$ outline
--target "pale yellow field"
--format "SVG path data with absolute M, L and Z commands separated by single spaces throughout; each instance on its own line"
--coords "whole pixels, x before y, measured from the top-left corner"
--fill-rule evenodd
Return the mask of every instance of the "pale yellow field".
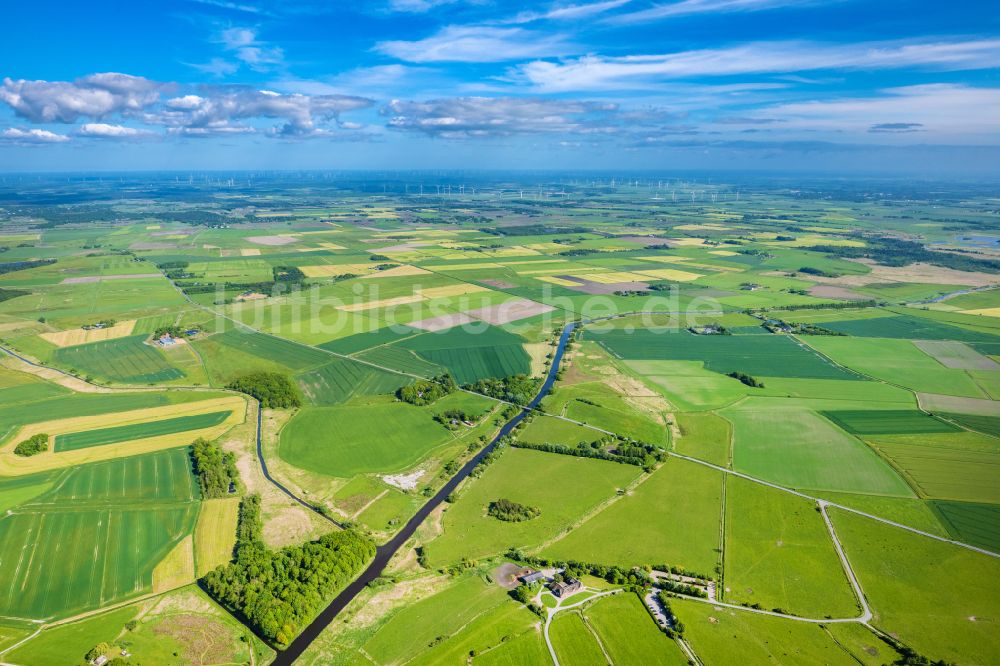
M 500 263 L 506 266 L 529 266 L 541 264 L 564 263 L 568 263 L 568 259 L 544 259 L 542 260 L 505 261 Z
M 654 256 L 635 257 L 636 259 L 660 263 L 678 263 L 691 261 L 693 260 L 689 257 L 666 255 L 658 255 Z
M 702 224 L 686 224 L 673 227 L 675 229 L 685 231 L 714 230 L 725 230 L 728 228 L 720 224 L 709 223 Z
M 544 282 L 561 286 L 571 287 L 580 286 L 581 283 L 553 276 L 536 276 L 534 279 Z
M 662 279 L 685 282 L 695 280 L 703 275 L 674 269 L 665 268 L 663 269 L 657 269 L 646 271 L 641 271 L 639 275 Z
M 966 310 L 960 311 L 964 314 L 977 315 L 982 315 L 992 317 L 1000 317 L 1000 307 L 995 307 L 993 308 L 987 308 L 971 310 Z
M 724 257 L 737 256 L 739 253 L 727 250 L 713 250 L 708 252 L 711 254 Z
M 670 238 L 666 241 L 675 245 L 684 247 L 691 246 L 700 246 L 705 244 L 705 240 L 700 238 Z
M 546 252 L 558 252 L 563 251 L 566 247 L 557 243 L 550 243 L 537 243 L 524 245 L 525 247 L 545 253 Z
M 337 309 L 347 312 L 355 312 L 385 307 L 391 307 L 413 303 L 425 300 L 425 296 L 418 294 L 412 294 L 412 295 L 372 301 L 347 305 L 338 306 Z
M 522 246 L 511 246 L 501 248 L 487 249 L 483 251 L 483 254 L 493 257 L 531 256 L 540 255 L 539 251 Z
M 355 263 L 355 264 L 322 265 L 306 266 L 302 266 L 300 269 L 306 277 L 314 278 L 329 277 L 348 273 L 359 274 L 366 274 L 374 270 L 374 266 L 370 264 Z
M 429 299 L 450 297 L 474 293 L 491 291 L 488 288 L 477 285 L 465 283 L 450 285 L 422 290 L 418 293 L 423 297 Z
M 582 273 L 595 270 L 593 266 L 560 266 L 558 267 L 552 267 L 544 269 L 522 270 L 516 270 L 515 272 L 519 275 L 537 275 L 557 273 L 563 274 L 564 273 Z
M 456 264 L 430 265 L 425 267 L 428 269 L 446 271 L 469 270 L 488 268 L 504 268 L 503 264 L 488 262 L 484 262 L 482 263 Z
M 240 499 L 236 497 L 213 499 L 203 501 L 194 534 L 195 556 L 197 575 L 201 577 L 219 565 L 228 563 L 232 558 L 232 554 L 236 539 L 236 531 Z
M 347 247 L 334 243 L 330 242 L 320 242 L 320 247 L 330 250 L 343 250 Z
M 152 589 L 154 593 L 164 592 L 194 582 L 195 578 L 193 543 L 192 535 L 187 535 L 154 567 L 152 574 Z
M 537 377 L 542 377 L 545 373 L 547 359 L 547 355 L 552 352 L 553 348 L 548 342 L 540 342 L 538 343 L 524 343 L 523 346 L 530 358 L 531 375 Z
M 774 241 L 765 243 L 768 245 L 787 247 L 807 247 L 817 245 L 842 246 L 845 247 L 865 247 L 865 242 L 856 240 L 832 238 L 825 236 L 806 236 L 797 238 L 792 241 Z
M 144 228 L 147 230 L 157 230 L 161 229 L 161 225 L 157 225 L 153 224 L 155 225 L 148 225 Z
M 400 266 L 382 271 L 377 271 L 371 274 L 362 276 L 362 279 L 414 276 L 424 274 L 428 274 L 431 272 L 421 268 L 410 265 L 400 265 Z
M 30 424 L 19 427 L 0 449 L 0 475 L 20 475 L 161 450 L 189 444 L 200 436 L 212 440 L 246 419 L 246 400 L 243 396 L 234 395 L 189 403 L 98 415 L 69 418 Z M 15 455 L 12 451 L 18 443 L 38 433 L 47 433 L 53 440 L 57 435 L 147 422 L 168 418 L 231 410 L 231 414 L 222 423 L 206 428 L 69 451 L 54 452 L 51 447 L 48 451 L 26 458 Z
M 27 233 L 25 234 L 18 234 L 0 235 L 0 242 L 29 241 L 36 241 L 41 239 L 41 234 L 35 233 Z
M 240 249 L 240 256 L 261 256 L 261 250 L 257 248 L 244 248 Z
M 631 282 L 645 282 L 648 278 L 646 275 L 635 272 L 615 271 L 610 272 L 590 273 L 582 275 L 580 277 L 596 283 L 605 284 L 611 284 Z
M 80 328 L 63 331 L 38 334 L 42 338 L 59 347 L 65 347 L 125 337 L 131 335 L 135 325 L 136 320 L 129 320 L 118 323 L 111 327 L 87 330 Z

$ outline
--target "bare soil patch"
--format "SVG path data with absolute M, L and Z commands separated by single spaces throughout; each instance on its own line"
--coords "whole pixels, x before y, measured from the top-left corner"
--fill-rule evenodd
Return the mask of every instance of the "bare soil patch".
M 548 305 L 525 299 L 519 299 L 474 310 L 466 311 L 468 315 L 495 325 L 500 325 L 546 313 L 555 310 L 553 306 Z
M 869 300 L 870 297 L 851 290 L 847 288 L 833 285 L 817 285 L 810 288 L 808 291 L 810 295 L 822 298 L 826 298 L 846 300 Z
M 501 280 L 489 279 L 482 279 L 484 280 L 479 280 L 479 282 L 498 289 L 508 289 L 517 288 L 515 284 Z
M 434 332 L 443 330 L 468 323 L 474 320 L 468 314 L 460 313 L 452 313 L 409 323 L 408 325 L 412 327 L 427 331 Z
M 292 236 L 282 235 L 269 235 L 267 236 L 253 236 L 245 238 L 247 241 L 255 244 L 267 246 L 281 246 L 295 243 L 298 239 Z

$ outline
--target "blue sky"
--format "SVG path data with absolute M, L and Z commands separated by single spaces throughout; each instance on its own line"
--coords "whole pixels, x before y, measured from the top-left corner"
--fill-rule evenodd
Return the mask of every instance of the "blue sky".
M 39 0 L 6 6 L 0 67 L 0 170 L 355 168 L 378 169 L 498 168 L 631 170 L 726 169 L 993 175 L 1000 171 L 1000 21 L 993 3 L 841 0 L 579 0 L 548 2 L 469 0 L 274 1 L 222 0 L 80 3 Z

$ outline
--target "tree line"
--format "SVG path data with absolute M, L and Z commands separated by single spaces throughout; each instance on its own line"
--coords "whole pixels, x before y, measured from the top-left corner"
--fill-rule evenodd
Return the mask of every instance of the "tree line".
M 443 374 L 428 380 L 418 380 L 408 385 L 399 388 L 396 392 L 396 397 L 402 401 L 419 406 L 429 405 L 455 390 L 456 385 L 452 377 L 448 374 Z

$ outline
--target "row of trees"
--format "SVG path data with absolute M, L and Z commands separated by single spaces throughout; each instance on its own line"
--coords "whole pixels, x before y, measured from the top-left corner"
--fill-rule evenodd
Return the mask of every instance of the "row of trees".
M 304 544 L 275 550 L 268 549 L 261 540 L 260 497 L 252 495 L 242 500 L 234 563 L 219 566 L 201 580 L 205 590 L 261 635 L 279 647 L 286 646 L 318 612 L 326 600 L 354 578 L 375 553 L 375 544 L 366 536 L 353 530 L 334 532 Z
M 575 446 L 553 443 L 532 443 L 520 441 L 514 441 L 511 445 L 515 447 L 565 455 L 610 461 L 642 467 L 647 471 L 651 471 L 657 463 L 666 459 L 666 453 L 657 446 L 623 438 L 609 437 L 604 439 L 591 442 L 580 442 Z
M 197 477 L 203 498 L 208 499 L 225 497 L 240 489 L 240 478 L 235 463 L 235 455 L 230 452 L 224 452 L 218 444 L 199 437 L 192 445 L 192 460 L 194 471 Z
M 815 251 L 846 258 L 869 258 L 883 265 L 901 267 L 917 262 L 924 262 L 943 267 L 966 271 L 982 271 L 992 273 L 1000 272 L 1000 260 L 973 257 L 951 251 L 947 252 L 928 250 L 922 243 L 889 237 L 866 238 L 866 245 L 862 247 L 855 247 L 824 245 L 809 246 L 800 249 Z
M 244 375 L 232 381 L 227 388 L 250 395 L 259 401 L 264 408 L 296 408 L 301 406 L 301 395 L 297 387 L 287 375 L 274 372 L 259 371 Z
M 735 379 L 750 387 L 757 388 L 764 388 L 764 383 L 753 376 L 746 373 L 738 371 L 732 371 L 726 375 Z

